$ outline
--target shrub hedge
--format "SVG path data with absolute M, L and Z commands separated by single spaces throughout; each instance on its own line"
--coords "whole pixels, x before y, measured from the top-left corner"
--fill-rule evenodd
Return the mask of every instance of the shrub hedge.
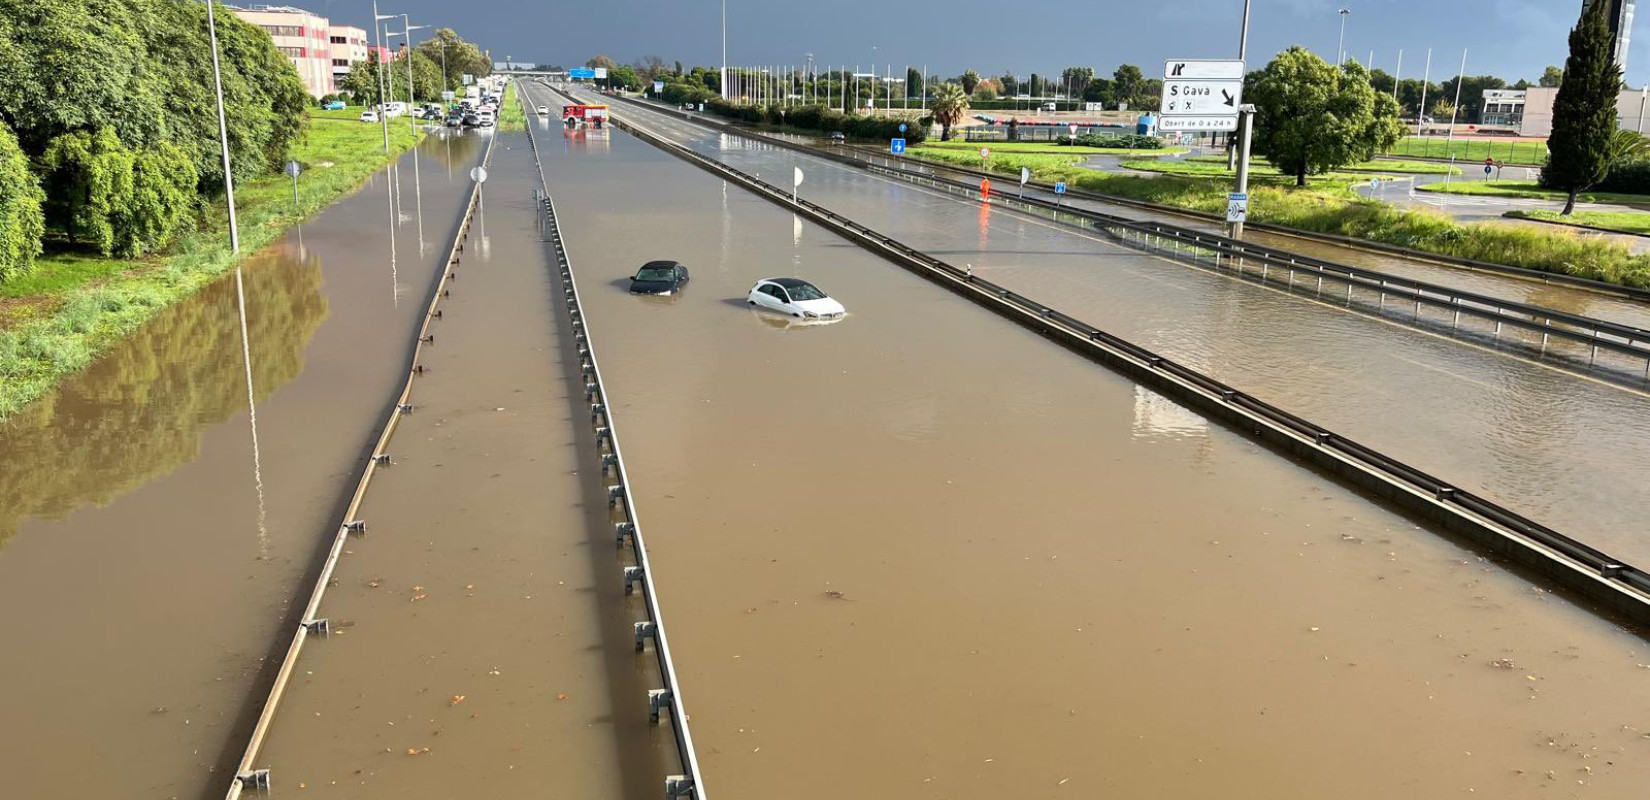
M 671 104 L 702 103 L 706 110 L 727 118 L 751 124 L 778 124 L 828 133 L 839 131 L 852 138 L 877 139 L 905 138 L 911 145 L 923 141 L 932 122 L 931 116 L 912 121 L 893 118 L 850 115 L 819 105 L 784 108 L 776 105 L 761 106 L 736 104 L 723 100 L 715 92 L 687 84 L 667 84 L 662 94 L 663 100 Z M 898 127 L 904 121 L 908 129 L 902 133 Z

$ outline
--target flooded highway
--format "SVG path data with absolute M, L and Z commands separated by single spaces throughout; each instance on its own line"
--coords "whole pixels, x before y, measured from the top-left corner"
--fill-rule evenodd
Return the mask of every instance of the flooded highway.
M 626 461 L 649 518 L 649 541 L 707 777 L 717 797 L 1063 797 L 1073 792 L 1131 797 L 1635 797 L 1650 776 L 1650 731 L 1643 719 L 1646 644 L 1364 499 L 722 180 L 616 131 L 566 137 L 553 129 L 541 151 L 583 285 L 591 333 L 603 343 L 603 371 L 626 422 Z M 848 306 L 847 319 L 806 326 L 751 310 L 743 298 L 757 278 L 807 278 Z M 680 296 L 652 301 L 626 295 L 620 278 L 659 257 L 688 264 L 694 279 Z M 910 189 L 868 188 L 810 162 L 804 191 L 905 195 L 875 226 L 936 213 Z M 1002 242 L 1020 248 L 995 210 L 952 249 Z M 1062 234 L 1066 249 L 1093 258 L 1088 243 Z
M 1511 352 L 1447 338 L 1296 295 L 1138 252 L 1043 220 L 674 120 L 646 112 L 643 121 L 684 144 L 736 167 L 783 183 L 794 165 L 806 172 L 802 195 L 905 243 L 1099 326 L 1518 511 L 1631 562 L 1650 562 L 1650 540 L 1641 521 L 1650 515 L 1650 495 L 1642 491 L 1642 475 L 1650 473 L 1650 393 L 1567 372 Z
M 7 796 L 38 798 L 99 794 L 158 798 L 220 796 L 228 775 L 213 770 L 232 760 L 262 666 L 324 538 L 328 536 L 409 350 L 409 342 L 471 184 L 465 174 L 482 154 L 481 136 L 430 137 L 420 146 L 417 176 L 412 155 L 245 262 L 248 342 L 255 417 L 251 414 L 232 274 L 167 310 L 47 398 L 0 427 L 0 624 L 7 645 L 0 649 L 0 768 Z M 398 172 L 401 192 L 389 194 Z
M 548 246 L 540 240 L 533 192 L 540 184 L 525 133 L 501 134 L 483 194 L 487 214 L 473 230 L 450 297 L 443 297 L 436 342 L 421 359 L 428 371 L 414 383 L 415 412 L 402 419 L 390 444 L 395 465 L 376 476 L 361 511 L 369 531 L 348 546 L 320 610 L 334 632 L 304 650 L 258 763 L 271 767 L 274 791 L 306 788 L 316 796 L 423 798 L 527 796 L 655 799 L 671 748 L 648 722 L 644 700 L 655 679 L 638 667 L 597 454 L 570 335 L 555 317 L 559 296 Z

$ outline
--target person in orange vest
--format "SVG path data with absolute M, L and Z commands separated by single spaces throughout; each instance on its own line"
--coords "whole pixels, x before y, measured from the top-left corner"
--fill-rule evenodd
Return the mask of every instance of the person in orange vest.
M 980 189 L 982 200 L 988 200 L 990 195 L 991 188 L 991 184 L 988 178 L 986 179 L 982 179 Z

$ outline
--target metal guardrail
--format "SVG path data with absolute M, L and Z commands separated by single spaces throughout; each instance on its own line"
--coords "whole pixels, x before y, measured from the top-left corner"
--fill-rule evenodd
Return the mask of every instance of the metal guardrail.
M 792 199 L 791 193 L 615 116 L 613 122 L 623 129 L 714 174 L 747 187 L 772 202 L 807 217 L 859 245 L 1091 357 L 1119 368 L 1123 373 L 1217 417 L 1254 431 L 1276 446 L 1334 472 L 1345 484 L 1376 493 L 1407 509 L 1428 516 L 1504 558 L 1539 571 L 1564 588 L 1638 625 L 1650 624 L 1650 573 L 1437 477 L 1252 396 L 1140 346 L 908 246 L 803 198 Z
M 627 595 L 637 583 L 641 584 L 647 619 L 634 623 L 636 652 L 644 651 L 646 638 L 653 638 L 655 658 L 663 686 L 648 693 L 649 719 L 657 725 L 662 711 L 668 710 L 674 730 L 677 754 L 686 774 L 665 776 L 665 797 L 669 800 L 682 797 L 706 800 L 707 796 L 693 743 L 679 680 L 671 654 L 640 521 L 622 453 L 617 423 L 597 361 L 594 343 L 586 324 L 575 275 L 558 225 L 554 201 L 550 194 L 532 129 L 533 121 L 528 122 L 528 137 L 543 188 L 541 225 L 545 239 L 554 248 L 585 387 L 585 392 L 597 438 L 600 455 L 604 484 L 610 469 L 615 483 L 607 487 L 610 508 L 622 508 L 627 521 L 615 525 L 615 541 L 622 548 L 628 536 L 634 565 L 624 567 L 623 577 Z
M 226 800 L 237 800 L 246 789 L 267 790 L 271 788 L 270 769 L 255 766 L 263 745 L 307 639 L 313 635 L 324 635 L 330 632 L 330 621 L 319 616 L 324 596 L 349 536 L 365 533 L 367 523 L 357 516 L 376 470 L 390 463 L 388 445 L 402 416 L 414 410 L 410 402 L 414 381 L 425 372 L 419 360 L 426 345 L 433 344 L 434 338 L 430 331 L 433 321 L 441 317 L 440 302 L 450 291 L 448 285 L 460 262 L 479 201 L 481 185 L 475 182 L 439 278 L 433 289 L 408 362 L 407 377 L 381 428 L 379 436 L 360 475 L 304 610 L 300 623 L 294 631 L 284 658 L 226 793 Z M 496 136 L 489 141 L 482 159 L 483 166 L 490 161 Z
M 1283 282 L 1293 289 L 1297 272 L 1347 285 L 1376 292 L 1383 308 L 1389 294 L 1416 305 L 1417 314 L 1424 304 L 1453 314 L 1455 325 L 1463 314 L 1495 323 L 1495 335 L 1500 335 L 1501 327 L 1514 327 L 1540 334 L 1543 351 L 1549 338 L 1560 338 L 1589 348 L 1589 366 L 1596 361 L 1600 349 L 1645 361 L 1645 376 L 1650 379 L 1650 330 L 1486 295 L 1419 280 L 1282 251 L 1203 231 L 1128 218 L 1026 196 L 992 192 L 994 200 L 1051 215 L 1066 225 L 1080 219 L 1106 230 L 1125 243 L 1135 234 L 1176 243 L 1175 251 L 1208 252 L 1242 275 L 1249 261 L 1262 265 L 1261 282 Z M 675 115 L 761 142 L 899 178 L 959 188 L 978 196 L 978 187 L 942 176 L 868 160 L 742 129 L 730 124 L 626 99 L 657 114 Z M 1285 280 L 1271 279 L 1270 266 L 1284 271 Z

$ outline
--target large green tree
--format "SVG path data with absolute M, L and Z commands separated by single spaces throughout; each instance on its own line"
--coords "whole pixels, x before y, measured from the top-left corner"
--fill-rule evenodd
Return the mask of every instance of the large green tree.
M 1129 104 L 1131 108 L 1137 108 L 1144 103 L 1146 88 L 1146 81 L 1140 67 L 1130 64 L 1122 64 L 1115 70 L 1112 81 L 1112 95 L 1115 102 Z
M 1538 81 L 1539 87 L 1555 88 L 1560 86 L 1562 82 L 1564 73 L 1563 69 L 1557 66 L 1549 65 L 1544 70 Z
M 1592 3 L 1583 14 L 1569 36 L 1570 52 L 1554 104 L 1553 130 L 1549 140 L 1549 163 L 1541 174 L 1545 186 L 1568 193 L 1563 215 L 1572 214 L 1578 194 L 1603 180 L 1610 166 L 1611 140 L 1617 128 L 1616 103 L 1622 74 L 1612 55 L 1612 40 L 1607 21 L 1605 3 Z
M 454 89 L 462 84 L 462 76 L 466 74 L 481 77 L 491 74 L 491 62 L 478 46 L 462 39 L 451 28 L 441 28 L 436 30 L 432 38 L 421 43 L 416 48 L 418 52 L 438 66 L 446 63 L 444 89 Z
M 1246 77 L 1245 98 L 1257 107 L 1254 122 L 1254 148 L 1286 174 L 1295 175 L 1298 185 L 1306 186 L 1307 176 L 1366 159 L 1393 129 L 1378 125 L 1375 115 L 1377 104 L 1367 71 L 1354 61 L 1338 69 L 1304 47 L 1295 46 L 1278 55 L 1265 68 Z M 1393 114 L 1395 106 L 1385 105 L 1386 113 Z
M 958 80 L 966 96 L 972 96 L 979 85 L 981 80 L 979 73 L 971 69 L 962 73 Z

